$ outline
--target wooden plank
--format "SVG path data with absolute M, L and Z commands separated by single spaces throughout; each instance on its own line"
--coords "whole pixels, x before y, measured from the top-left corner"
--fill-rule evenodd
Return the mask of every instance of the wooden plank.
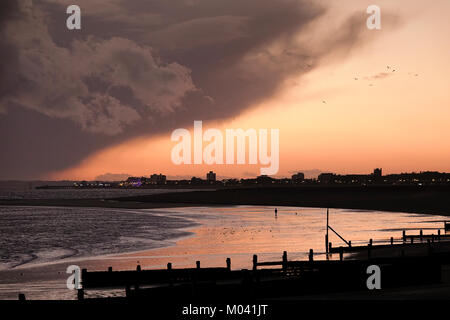
M 423 239 L 433 238 L 438 239 L 438 237 L 445 239 L 450 239 L 450 234 L 431 235 L 427 234 L 424 234 L 422 235 L 405 235 L 405 238 L 409 238 L 408 239 L 412 238 L 416 239 L 425 238 Z
M 274 261 L 272 262 L 258 262 L 257 265 L 260 266 L 270 266 L 283 265 L 283 261 Z
M 227 267 L 223 268 L 207 268 L 199 269 L 195 268 L 183 269 L 170 269 L 131 271 L 110 271 L 106 272 L 102 271 L 86 272 L 82 272 L 82 284 L 84 288 L 117 287 L 124 286 L 128 284 L 133 285 L 137 283 L 143 285 L 150 285 L 163 283 L 167 283 L 171 281 L 179 282 L 190 281 L 195 278 L 199 280 L 208 279 L 217 279 L 233 277 L 233 271 L 230 271 Z
M 426 245 L 426 242 L 417 242 L 415 243 L 400 243 L 391 245 L 391 244 L 376 245 L 372 245 L 371 250 L 387 248 L 400 248 L 405 247 L 403 248 L 414 247 L 418 247 Z M 350 247 L 334 247 L 330 248 L 330 253 L 339 253 L 341 249 L 339 248 L 342 248 L 343 252 L 346 253 L 361 252 L 366 251 L 368 250 L 368 246 L 354 246 Z M 446 241 L 439 241 L 436 235 L 434 238 L 436 242 L 434 244 L 443 243 Z M 422 239 L 431 239 L 431 237 L 427 238 L 424 235 Z M 442 234 L 441 237 L 442 239 Z
M 450 264 L 450 255 L 446 252 L 436 252 L 442 242 L 433 243 L 429 242 L 419 244 L 381 245 L 372 247 L 372 249 L 383 247 L 401 247 L 428 246 L 430 250 L 428 255 L 416 256 L 406 256 L 378 258 L 373 258 L 369 260 L 319 260 L 297 261 L 287 261 L 287 254 L 284 261 L 273 261 L 259 262 L 255 259 L 258 266 L 283 266 L 283 268 L 270 269 L 238 270 L 232 271 L 229 267 L 174 269 L 170 265 L 169 269 L 153 270 L 119 271 L 114 271 L 110 268 L 106 271 L 98 271 L 92 272 L 82 271 L 82 284 L 84 289 L 116 287 L 126 287 L 129 292 L 131 287 L 139 288 L 140 285 L 170 285 L 184 283 L 211 283 L 235 281 L 260 281 L 264 281 L 268 279 L 308 277 L 315 273 L 315 277 L 323 275 L 327 277 L 334 274 L 340 275 L 355 272 L 360 272 L 370 264 L 407 268 L 414 265 L 431 264 L 435 265 Z M 361 247 L 341 248 L 346 250 L 355 249 L 367 250 L 367 246 Z

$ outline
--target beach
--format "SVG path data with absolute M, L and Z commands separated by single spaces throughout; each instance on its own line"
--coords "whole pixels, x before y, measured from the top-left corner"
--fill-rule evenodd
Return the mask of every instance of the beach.
M 17 299 L 17 293 L 25 293 L 29 299 L 75 299 L 75 292 L 66 288 L 67 266 L 74 265 L 91 270 L 106 270 L 111 267 L 115 270 L 135 270 L 138 264 L 144 269 L 164 269 L 170 261 L 174 268 L 194 267 L 196 261 L 200 261 L 202 267 L 224 267 L 226 258 L 231 258 L 231 269 L 251 269 L 252 254 L 257 254 L 261 261 L 280 260 L 283 251 L 287 251 L 290 260 L 305 260 L 309 249 L 314 249 L 316 259 L 325 259 L 324 248 L 325 220 L 326 208 L 279 207 L 276 218 L 274 214 L 275 207 L 265 206 L 216 206 L 214 207 L 188 207 L 141 210 L 125 210 L 119 214 L 151 224 L 153 220 L 146 220 L 145 214 L 163 220 L 169 217 L 176 222 L 172 234 L 154 239 L 141 247 L 135 245 L 124 248 L 124 252 L 98 255 L 74 256 L 66 258 L 56 258 L 44 262 L 34 261 L 0 271 L 0 299 Z M 443 217 L 418 214 L 381 212 L 340 209 L 331 211 L 331 224 L 348 239 L 355 244 L 367 244 L 369 238 L 373 238 L 375 243 L 386 241 L 391 236 L 396 236 L 396 241 L 400 241 L 402 227 L 408 230 L 421 228 L 430 233 L 436 228 L 441 226 Z M 104 292 L 88 291 L 87 297 L 123 295 L 123 288 Z M 333 238 L 334 246 L 342 245 L 337 238 Z M 93 242 L 91 246 L 97 249 L 98 242 Z

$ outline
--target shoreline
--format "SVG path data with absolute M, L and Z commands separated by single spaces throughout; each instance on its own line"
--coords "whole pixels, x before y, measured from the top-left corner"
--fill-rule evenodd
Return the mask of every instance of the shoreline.
M 44 262 L 33 263 L 32 261 L 16 266 L 3 269 L 0 270 L 0 300 L 16 300 L 19 293 L 24 293 L 32 300 L 50 299 L 63 300 L 76 300 L 77 296 L 76 291 L 66 289 L 66 282 L 69 275 L 66 271 L 68 266 L 75 265 L 81 269 L 98 270 L 107 270 L 108 267 L 113 266 L 115 270 L 126 270 L 135 269 L 139 261 L 144 261 L 147 259 L 156 259 L 167 260 L 171 255 L 157 255 L 154 253 L 167 251 L 178 246 L 179 242 L 185 240 L 196 237 L 198 230 L 204 225 L 199 221 L 191 219 L 195 224 L 178 230 L 185 231 L 185 235 L 167 239 L 159 246 L 146 248 L 138 250 L 87 256 L 75 256 Z M 117 295 L 121 296 L 123 290 L 107 290 L 106 292 L 98 293 L 99 296 L 106 295 L 105 297 Z
M 192 224 L 189 226 L 176 228 L 176 230 L 185 233 L 182 235 L 177 235 L 163 240 L 157 245 L 153 247 L 149 247 L 136 250 L 127 251 L 112 253 L 107 253 L 95 255 L 79 255 L 76 253 L 56 258 L 55 260 L 34 262 L 40 258 L 39 256 L 35 256 L 28 260 L 9 267 L 0 269 L 0 273 L 7 271 L 24 270 L 38 268 L 51 267 L 52 265 L 63 264 L 68 264 L 74 262 L 80 262 L 97 261 L 121 259 L 130 256 L 137 256 L 140 254 L 155 250 L 163 249 L 176 246 L 179 241 L 193 237 L 195 237 L 196 233 L 195 230 L 202 227 L 203 223 L 199 220 L 193 219 L 189 217 L 184 217 L 181 219 L 189 220 Z M 39 206 L 37 207 L 60 208 L 72 208 L 65 206 Z M 33 205 L 21 206 L 17 205 L 17 207 L 31 208 L 35 207 Z M 96 207 L 82 207 L 86 209 L 96 209 Z M 70 250 L 78 251 L 79 250 L 70 248 Z M 0 205 L 0 207 L 7 207 L 9 206 Z M 133 208 L 122 208 L 132 210 Z M 151 208 L 149 209 L 156 209 L 160 207 Z M 138 209 L 142 211 L 146 209 Z M 166 207 L 161 207 L 162 208 L 168 208 Z
M 189 203 L 155 203 L 148 203 L 129 201 L 120 201 L 109 199 L 24 199 L 22 200 L 0 200 L 0 206 L 9 206 L 32 207 L 72 207 L 95 208 L 106 208 L 129 209 L 155 209 L 168 208 L 187 207 L 202 206 Z
M 59 299 L 76 299 L 76 293 L 65 288 L 68 275 L 65 271 L 69 265 L 77 265 L 82 269 L 105 271 L 111 266 L 114 270 L 135 270 L 137 265 L 141 265 L 143 269 L 165 269 L 169 261 L 175 268 L 195 267 L 195 261 L 201 261 L 202 267 L 216 267 L 225 266 L 225 259 L 231 257 L 232 269 L 250 268 L 252 256 L 255 252 L 262 261 L 272 261 L 280 259 L 283 249 L 288 251 L 290 260 L 307 260 L 307 248 L 314 248 L 317 259 L 321 260 L 322 237 L 317 235 L 321 226 L 316 224 L 315 230 L 311 230 L 310 224 L 304 224 L 311 219 L 322 219 L 323 209 L 295 208 L 279 208 L 277 221 L 273 215 L 273 208 L 257 208 L 257 212 L 237 207 L 221 206 L 211 210 L 201 207 L 190 210 L 187 206 L 188 213 L 181 213 L 187 218 L 191 217 L 198 225 L 182 229 L 191 232 L 189 236 L 170 239 L 171 245 L 134 251 L 86 257 L 82 257 L 40 264 L 25 265 L 17 268 L 0 271 L 0 296 L 7 299 L 16 299 L 18 293 L 24 292 L 31 300 L 52 297 Z M 343 220 L 340 228 L 337 220 L 337 227 L 354 240 L 368 238 L 368 235 L 362 237 L 350 234 L 343 228 L 349 220 L 342 215 Z M 113 290 L 101 293 L 92 293 L 107 296 L 118 293 Z M 303 235 L 302 248 L 299 247 L 298 236 Z M 346 212 L 351 216 L 358 216 L 359 212 Z M 177 215 L 184 210 L 174 210 L 173 214 Z M 386 212 L 386 217 L 392 216 Z M 397 221 L 401 218 L 393 217 Z

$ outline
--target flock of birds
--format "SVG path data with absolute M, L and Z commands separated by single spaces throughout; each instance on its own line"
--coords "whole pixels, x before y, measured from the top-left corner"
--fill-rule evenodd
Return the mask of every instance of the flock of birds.
M 382 72 L 378 75 L 384 75 L 384 77 L 388 76 L 388 75 L 396 72 L 397 71 L 394 66 L 387 65 L 386 67 L 386 71 L 384 72 Z M 418 73 L 414 73 L 408 72 L 408 75 L 411 75 L 415 77 L 418 77 L 419 75 Z M 367 77 L 364 79 L 374 79 L 378 76 L 373 76 L 371 77 Z M 354 80 L 357 81 L 359 80 L 359 77 L 354 77 Z M 322 103 L 325 104 L 328 102 L 326 100 L 322 100 Z M 372 83 L 369 83 L 370 88 L 371 87 L 375 84 Z M 387 71 L 391 73 L 389 73 L 385 72 Z

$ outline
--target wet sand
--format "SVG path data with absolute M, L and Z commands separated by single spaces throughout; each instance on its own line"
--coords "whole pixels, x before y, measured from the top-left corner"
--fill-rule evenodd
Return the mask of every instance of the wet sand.
M 320 185 L 306 186 L 283 186 L 273 187 L 269 186 L 255 187 L 229 188 L 212 191 L 195 191 L 181 194 L 171 193 L 115 199 L 120 202 L 144 203 L 150 205 L 154 204 L 167 203 L 174 205 L 178 204 L 205 205 L 256 205 L 337 208 L 419 213 L 450 215 L 450 185 L 432 185 L 428 186 L 404 185 L 358 186 L 350 186 Z

